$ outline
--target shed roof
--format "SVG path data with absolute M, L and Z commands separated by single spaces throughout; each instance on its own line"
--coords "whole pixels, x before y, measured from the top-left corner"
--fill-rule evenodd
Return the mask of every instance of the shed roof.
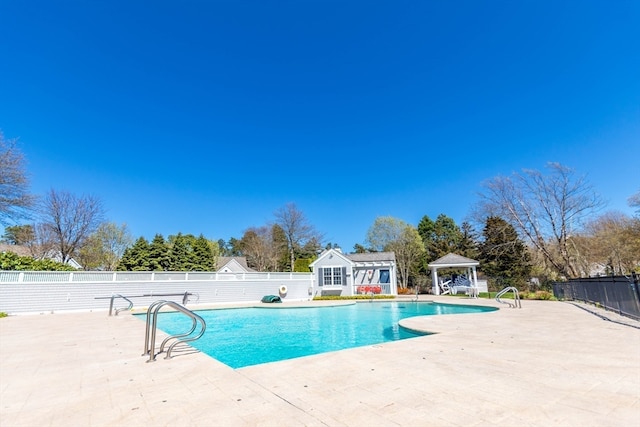
M 370 253 L 359 253 L 347 254 L 346 257 L 355 262 L 374 262 L 391 261 L 395 262 L 395 252 L 372 252 Z

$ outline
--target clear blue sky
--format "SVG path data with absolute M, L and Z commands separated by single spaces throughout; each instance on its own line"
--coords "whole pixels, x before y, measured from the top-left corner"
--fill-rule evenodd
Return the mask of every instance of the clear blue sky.
M 267 224 L 277 209 L 293 201 L 325 238 L 349 251 L 363 240 L 376 216 L 390 215 L 416 225 L 422 216 L 444 213 L 460 223 L 467 217 L 483 180 L 527 168 L 542 169 L 553 160 L 583 173 L 609 203 L 608 208 L 632 214 L 626 199 L 640 189 L 640 1 L 626 1 L 370 1 L 214 1 L 61 0 L 57 1 L 1 0 L 0 5 L 0 128 L 7 138 L 18 138 L 31 174 L 33 193 L 42 194 L 51 188 L 101 197 L 111 222 L 127 223 L 134 237 L 191 233 L 214 239 L 240 238 L 248 227 Z

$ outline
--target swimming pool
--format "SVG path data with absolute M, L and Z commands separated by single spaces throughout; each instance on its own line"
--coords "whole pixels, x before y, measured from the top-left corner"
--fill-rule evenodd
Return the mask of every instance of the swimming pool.
M 237 368 L 368 345 L 416 337 L 421 335 L 398 326 L 400 319 L 422 315 L 456 314 L 492 311 L 497 309 L 490 307 L 442 304 L 427 302 L 390 302 L 364 302 L 347 305 L 328 307 L 283 308 L 245 308 L 202 310 L 196 312 L 206 321 L 207 327 L 204 336 L 189 345 L 233 368 Z M 191 320 L 180 313 L 160 313 L 157 326 L 165 332 L 171 334 L 183 332 L 191 327 Z

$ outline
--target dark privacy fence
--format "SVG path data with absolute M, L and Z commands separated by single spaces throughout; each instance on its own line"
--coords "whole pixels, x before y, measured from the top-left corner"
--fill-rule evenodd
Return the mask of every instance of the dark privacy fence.
M 582 301 L 601 305 L 607 309 L 640 321 L 640 316 L 639 275 L 634 273 L 631 277 L 621 276 L 610 276 L 587 278 L 571 279 L 566 282 L 554 282 L 553 287 L 554 296 L 560 299 Z

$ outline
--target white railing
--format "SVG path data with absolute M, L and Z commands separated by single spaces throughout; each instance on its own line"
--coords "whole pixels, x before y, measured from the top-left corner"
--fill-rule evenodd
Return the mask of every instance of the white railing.
M 43 271 L 0 271 L 0 283 L 59 283 L 82 282 L 150 282 L 183 281 L 190 281 L 249 280 L 253 281 L 260 280 L 298 280 L 307 278 L 312 273 L 255 272 L 226 273 L 210 272 L 151 272 L 147 271 L 141 272 L 134 271 L 110 272 L 78 271 L 69 272 Z

